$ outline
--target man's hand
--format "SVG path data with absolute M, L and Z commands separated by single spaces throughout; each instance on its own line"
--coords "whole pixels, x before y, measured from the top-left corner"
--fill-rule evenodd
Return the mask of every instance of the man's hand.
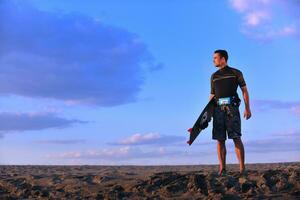
M 247 121 L 251 116 L 251 112 L 250 109 L 245 109 L 244 114 L 244 119 L 245 117 Z

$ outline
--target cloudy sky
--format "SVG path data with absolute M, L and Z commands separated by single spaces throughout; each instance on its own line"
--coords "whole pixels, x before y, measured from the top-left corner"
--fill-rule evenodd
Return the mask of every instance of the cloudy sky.
M 209 98 L 211 74 L 217 70 L 212 63 L 213 52 L 217 49 L 226 49 L 229 54 L 228 65 L 242 70 L 249 91 L 252 118 L 248 120 L 242 119 L 242 131 L 246 163 L 300 161 L 300 105 L 299 80 L 300 68 L 299 59 L 300 45 L 300 2 L 295 0 L 222 0 L 204 1 L 196 0 L 180 1 L 156 0 L 150 1 L 128 0 L 93 1 L 29 0 L 0 0 L 0 164 L 111 164 L 115 165 L 132 164 L 142 165 L 173 164 L 218 164 L 216 142 L 211 139 L 212 124 L 202 132 L 192 146 L 187 145 L 188 135 L 187 129 L 191 127 Z M 227 140 L 227 163 L 237 163 L 232 140 Z M 243 101 L 240 107 L 241 116 L 244 111 Z M 241 98 L 241 90 L 237 89 Z

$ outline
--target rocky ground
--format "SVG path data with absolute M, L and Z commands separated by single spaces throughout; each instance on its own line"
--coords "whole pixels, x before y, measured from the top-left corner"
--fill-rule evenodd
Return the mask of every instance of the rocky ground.
M 238 165 L 227 165 L 228 176 L 220 177 L 217 175 L 218 169 L 218 165 L 197 165 L 175 166 L 91 166 L 87 165 L 77 166 L 67 166 L 5 165 L 0 166 L 0 199 L 292 199 L 300 199 L 300 162 L 295 163 L 253 164 L 246 165 L 248 173 L 244 176 L 239 176 Z

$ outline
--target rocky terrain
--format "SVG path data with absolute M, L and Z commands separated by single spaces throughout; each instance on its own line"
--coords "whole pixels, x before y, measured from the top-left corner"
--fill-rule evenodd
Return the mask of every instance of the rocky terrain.
M 239 174 L 237 165 L 232 164 L 227 166 L 227 176 L 218 176 L 218 165 L 156 166 L 92 166 L 88 165 L 76 166 L 68 166 L 4 165 L 0 166 L 0 199 L 300 199 L 300 162 L 292 163 L 254 164 L 247 164 L 247 174 L 243 176 Z

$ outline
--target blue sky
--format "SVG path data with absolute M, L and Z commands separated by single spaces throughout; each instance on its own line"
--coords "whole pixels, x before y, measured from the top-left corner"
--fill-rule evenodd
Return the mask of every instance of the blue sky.
M 168 164 L 217 164 L 216 142 L 211 139 L 212 124 L 202 132 L 192 146 L 185 144 L 188 138 L 187 129 L 191 127 L 208 100 L 210 89 L 210 75 L 217 70 L 212 61 L 213 52 L 217 49 L 226 49 L 229 54 L 228 65 L 242 70 L 249 91 L 252 118 L 248 120 L 242 119 L 242 132 L 246 155 L 246 163 L 300 161 L 300 105 L 299 80 L 300 68 L 298 60 L 298 53 L 300 49 L 299 16 L 300 5 L 297 1 L 269 0 L 184 1 L 139 1 L 135 0 L 123 1 L 73 1 L 43 0 L 9 1 L 5 0 L 0 3 L 1 32 L 0 65 L 0 119 L 0 164 L 130 164 L 145 165 Z M 232 140 L 227 140 L 227 163 L 237 163 Z M 243 100 L 239 110 L 243 116 L 244 106 Z M 241 92 L 239 87 L 238 92 L 242 99 Z

